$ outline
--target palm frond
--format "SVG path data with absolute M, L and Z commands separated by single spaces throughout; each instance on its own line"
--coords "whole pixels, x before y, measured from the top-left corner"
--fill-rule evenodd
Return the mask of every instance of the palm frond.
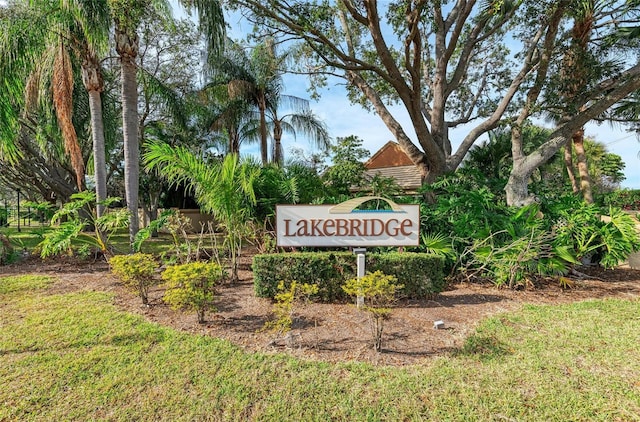
M 65 149 L 70 158 L 72 166 L 76 175 L 76 182 L 78 190 L 82 190 L 84 183 L 84 176 L 85 172 L 83 155 L 78 140 L 75 128 L 72 121 L 73 109 L 73 69 L 71 65 L 71 59 L 63 43 L 59 43 L 54 63 L 52 83 L 53 93 L 53 99 L 60 128 L 63 136 Z
M 139 76 L 144 80 L 145 86 L 149 94 L 158 100 L 165 108 L 173 118 L 176 125 L 181 129 L 186 129 L 188 117 L 187 112 L 187 108 L 184 100 L 176 90 L 169 86 L 149 72 L 145 72 L 142 68 L 143 72 L 139 72 Z
M 326 124 L 321 120 L 311 111 L 289 115 L 288 121 L 297 132 L 300 132 L 310 140 L 317 147 L 323 151 L 327 151 L 331 145 L 331 138 Z
M 206 36 L 206 47 L 207 57 L 206 61 L 211 69 L 215 66 L 216 59 L 220 54 L 223 48 L 225 40 L 225 34 L 224 17 L 220 2 L 216 0 L 181 0 L 181 3 L 189 10 L 194 7 L 197 11 L 200 32 Z

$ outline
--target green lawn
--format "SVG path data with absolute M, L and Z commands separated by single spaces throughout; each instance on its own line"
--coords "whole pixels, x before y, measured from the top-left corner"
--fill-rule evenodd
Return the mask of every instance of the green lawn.
M 173 331 L 117 310 L 109 293 L 87 291 L 65 294 L 50 294 L 47 289 L 54 279 L 23 277 L 0 277 L 0 421 L 41 420 L 224 420 L 325 421 L 330 420 L 589 421 L 640 421 L 640 300 L 602 300 L 559 306 L 526 306 L 522 311 L 501 315 L 484 321 L 462 350 L 448 356 L 435 357 L 422 365 L 403 368 L 379 367 L 356 363 L 332 364 L 303 361 L 282 355 L 246 353 L 225 341 Z

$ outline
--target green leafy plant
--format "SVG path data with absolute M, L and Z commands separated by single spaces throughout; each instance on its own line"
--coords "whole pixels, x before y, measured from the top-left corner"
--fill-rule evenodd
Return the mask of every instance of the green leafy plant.
M 108 256 L 112 254 L 110 240 L 117 230 L 126 227 L 128 223 L 128 213 L 126 209 L 107 210 L 101 217 L 97 217 L 96 210 L 96 205 L 103 205 L 106 209 L 120 198 L 108 198 L 104 201 L 96 202 L 96 193 L 85 191 L 71 195 L 71 201 L 67 203 L 52 216 L 52 230 L 44 234 L 44 239 L 39 245 L 41 255 L 43 258 L 64 253 L 73 254 L 73 241 L 82 244 L 86 244 L 100 251 L 103 255 Z
M 603 246 L 602 255 L 599 264 L 606 268 L 612 268 L 628 258 L 631 253 L 640 250 L 640 237 L 638 233 L 638 222 L 619 208 L 610 207 L 608 218 L 603 220 L 603 225 L 600 230 L 600 234 Z
M 553 236 L 545 231 L 532 228 L 528 234 L 519 236 L 508 242 L 501 242 L 498 246 L 489 239 L 482 241 L 476 241 L 466 252 L 472 256 L 461 269 L 462 273 L 484 279 L 488 279 L 498 287 L 505 286 L 511 288 L 530 285 L 534 276 L 561 276 L 568 272 L 570 263 L 577 263 L 573 255 L 567 250 L 561 246 L 552 246 Z
M 554 244 L 562 246 L 573 251 L 578 260 L 588 260 L 592 263 L 598 263 L 606 268 L 611 268 L 623 261 L 633 252 L 637 251 L 640 247 L 640 240 L 636 227 L 637 222 L 630 216 L 618 208 L 610 207 L 607 216 L 597 205 L 584 204 L 561 210 L 554 229 L 557 234 Z
M 167 289 L 163 297 L 164 302 L 165 302 L 175 309 L 184 309 L 195 310 L 197 314 L 198 323 L 204 323 L 206 310 L 213 309 L 214 291 L 215 286 L 224 278 L 225 274 L 221 266 L 216 263 L 194 262 L 176 265 L 167 267 L 162 274 L 162 278 L 166 283 Z
M 608 193 L 601 199 L 604 205 L 623 209 L 624 210 L 640 210 L 640 189 L 619 189 Z
M 89 244 L 84 244 L 80 246 L 75 250 L 75 255 L 78 257 L 82 259 L 88 259 L 92 254 L 91 248 Z
M 228 154 L 222 162 L 207 162 L 187 149 L 160 143 L 148 143 L 145 161 L 150 169 L 157 169 L 170 183 L 177 184 L 184 183 L 191 189 L 201 209 L 214 215 L 220 229 L 224 231 L 223 247 L 229 252 L 232 281 L 237 281 L 239 260 L 244 239 L 252 236 L 255 232 L 251 223 L 252 218 L 251 209 L 257 203 L 254 188 L 255 181 L 260 172 L 260 168 L 247 161 L 241 161 L 236 154 Z
M 390 275 L 386 275 L 380 271 L 376 271 L 359 278 L 354 278 L 347 281 L 343 287 L 344 291 L 352 297 L 364 297 L 364 303 L 360 308 L 368 312 L 371 317 L 371 322 L 372 332 L 374 339 L 374 348 L 377 352 L 381 351 L 384 321 L 390 317 L 392 304 L 396 299 L 396 292 L 404 286 L 396 284 L 397 278 Z
M 155 271 L 158 266 L 152 254 L 135 253 L 128 255 L 117 255 L 110 258 L 109 261 L 111 272 L 121 280 L 122 284 L 129 288 L 138 294 L 141 299 L 143 304 L 148 305 L 148 297 L 149 287 L 155 283 L 154 276 Z
M 49 221 L 53 215 L 55 211 L 55 206 L 48 202 L 34 202 L 28 201 L 23 204 L 24 207 L 31 209 L 31 213 L 36 215 L 33 216 L 41 223 L 44 223 L 45 221 Z
M 4 234 L 0 234 L 0 265 L 4 265 L 12 262 L 15 258 L 15 254 L 14 249 L 11 244 L 8 237 Z
M 457 256 L 455 249 L 454 249 L 452 240 L 442 233 L 422 233 L 421 238 L 421 246 L 426 252 L 443 258 L 449 260 L 454 260 Z
M 9 218 L 8 210 L 4 208 L 0 208 L 0 227 L 8 227 L 9 223 L 8 222 L 8 216 Z
M 318 293 L 318 288 L 317 284 L 299 283 L 293 280 L 287 289 L 283 280 L 278 285 L 278 292 L 275 297 L 274 310 L 273 309 L 274 319 L 265 323 L 264 329 L 276 332 L 279 336 L 288 333 L 292 328 L 294 312 L 294 307 L 298 304 L 310 302 L 311 297 Z

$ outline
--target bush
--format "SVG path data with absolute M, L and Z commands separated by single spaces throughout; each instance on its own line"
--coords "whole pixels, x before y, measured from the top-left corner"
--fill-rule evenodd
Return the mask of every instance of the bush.
M 632 253 L 640 249 L 640 239 L 636 230 L 636 221 L 629 215 L 617 208 L 611 207 L 606 211 L 595 205 L 586 204 L 582 203 L 576 206 L 559 210 L 554 229 L 556 236 L 554 243 L 571 249 L 578 260 L 585 260 L 595 264 L 599 264 L 605 268 L 612 268 L 624 261 Z
M 321 301 L 328 302 L 346 300 L 347 296 L 342 288 L 344 282 L 356 276 L 356 256 L 349 252 L 305 252 L 300 253 L 266 254 L 256 255 L 253 260 L 254 281 L 255 291 L 258 297 L 274 298 L 278 292 L 277 287 L 280 281 L 284 281 L 287 288 L 293 280 L 311 284 L 317 284 L 319 289 L 318 296 Z M 442 258 L 427 254 L 415 253 L 397 253 L 375 254 L 366 254 L 366 266 L 368 271 L 379 270 L 397 278 L 404 286 L 400 293 L 411 298 L 430 298 L 441 292 L 445 286 Z
M 619 208 L 623 210 L 640 210 L 640 189 L 623 189 L 613 191 L 603 196 L 602 201 L 603 205 L 608 207 L 609 206 Z
M 606 268 L 618 265 L 640 246 L 633 219 L 614 206 L 605 208 L 585 203 L 581 197 L 573 194 L 558 196 L 553 201 L 521 207 L 508 207 L 497 197 L 478 182 L 468 178 L 463 174 L 450 178 L 444 178 L 432 186 L 439 193 L 435 205 L 423 204 L 421 211 L 421 229 L 424 234 L 422 247 L 426 250 L 439 248 L 444 256 L 453 249 L 457 254 L 457 259 L 447 261 L 452 273 L 475 280 L 489 280 L 499 286 L 517 287 L 530 285 L 537 277 L 557 277 L 567 274 L 572 267 L 584 263 L 599 264 Z
M 291 329 L 293 322 L 294 306 L 303 303 L 309 302 L 312 296 L 318 294 L 318 286 L 314 284 L 298 283 L 294 280 L 290 284 L 289 288 L 285 288 L 283 280 L 278 284 L 278 292 L 275 296 L 274 313 L 274 319 L 266 322 L 263 328 L 274 332 L 280 335 L 288 333 Z
M 213 308 L 214 290 L 216 284 L 224 277 L 224 273 L 220 265 L 215 263 L 195 262 L 185 264 L 170 266 L 163 272 L 162 279 L 166 281 L 167 289 L 162 299 L 174 309 L 188 309 L 196 311 L 199 323 L 205 323 L 205 310 Z
M 367 269 L 371 271 L 380 271 L 385 274 L 393 276 L 404 286 L 400 291 L 401 294 L 410 298 L 427 298 L 432 299 L 446 287 L 443 271 L 444 262 L 443 258 L 434 256 L 429 254 L 413 253 L 396 253 L 376 254 L 372 254 L 367 257 Z
M 0 234 L 0 265 L 4 265 L 8 263 L 12 262 L 15 256 L 14 254 L 14 250 L 8 238 L 4 234 Z
M 319 289 L 318 296 L 321 301 L 329 302 L 341 299 L 346 297 L 341 287 L 344 281 L 355 276 L 355 256 L 347 252 L 326 252 L 320 253 L 304 252 L 302 253 L 268 254 L 255 255 L 253 260 L 254 282 L 255 292 L 258 297 L 274 298 L 278 292 L 277 288 L 280 281 L 284 281 L 286 289 L 294 279 L 309 284 L 317 284 Z
M 374 349 L 379 352 L 381 349 L 381 342 L 384 324 L 384 320 L 389 318 L 391 311 L 391 306 L 395 299 L 396 292 L 403 287 L 401 284 L 396 284 L 397 278 L 392 275 L 386 275 L 381 271 L 377 270 L 360 278 L 354 278 L 350 280 L 343 286 L 343 290 L 352 297 L 360 297 L 364 298 L 364 302 L 360 308 L 370 313 L 372 333 L 374 340 Z
M 158 266 L 152 254 L 135 253 L 130 255 L 116 255 L 109 259 L 110 268 L 112 273 L 118 277 L 126 287 L 130 288 L 138 294 L 142 300 L 143 304 L 148 304 L 148 291 L 150 286 L 154 284 L 153 274 Z

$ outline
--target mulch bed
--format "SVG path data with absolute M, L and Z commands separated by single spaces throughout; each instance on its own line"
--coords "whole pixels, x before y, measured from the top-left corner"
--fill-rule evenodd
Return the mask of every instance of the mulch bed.
M 596 267 L 588 268 L 583 279 L 573 278 L 573 288 L 563 289 L 555 282 L 543 282 L 523 290 L 499 289 L 490 284 L 456 283 L 433 300 L 402 300 L 397 303 L 389 320 L 385 322 L 383 338 L 383 351 L 379 353 L 373 350 L 368 314 L 357 310 L 352 304 L 308 304 L 297 308 L 292 332 L 284 338 L 262 328 L 271 317 L 273 306 L 270 300 L 255 297 L 249 256 L 243 260 L 239 283 L 222 285 L 217 290 L 216 302 L 217 312 L 208 314 L 206 324 L 198 324 L 195 313 L 174 311 L 162 302 L 163 288 L 157 285 L 150 291 L 150 306 L 143 306 L 139 298 L 123 288 L 109 272 L 108 264 L 103 260 L 81 261 L 73 259 L 51 259 L 44 261 L 33 256 L 20 263 L 0 267 L 0 275 L 35 273 L 50 274 L 58 279 L 50 288 L 50 293 L 62 293 L 81 290 L 107 291 L 114 293 L 114 305 L 125 311 L 139 314 L 150 321 L 182 331 L 226 339 L 250 352 L 285 353 L 307 359 L 335 362 L 342 361 L 362 361 L 377 364 L 398 366 L 416 364 L 426 359 L 451 352 L 462 346 L 465 339 L 483 318 L 499 313 L 518 309 L 524 304 L 556 304 L 607 297 L 626 298 L 640 298 L 640 271 L 622 267 L 611 270 L 604 270 Z M 434 329 L 434 321 L 444 321 L 442 329 Z

